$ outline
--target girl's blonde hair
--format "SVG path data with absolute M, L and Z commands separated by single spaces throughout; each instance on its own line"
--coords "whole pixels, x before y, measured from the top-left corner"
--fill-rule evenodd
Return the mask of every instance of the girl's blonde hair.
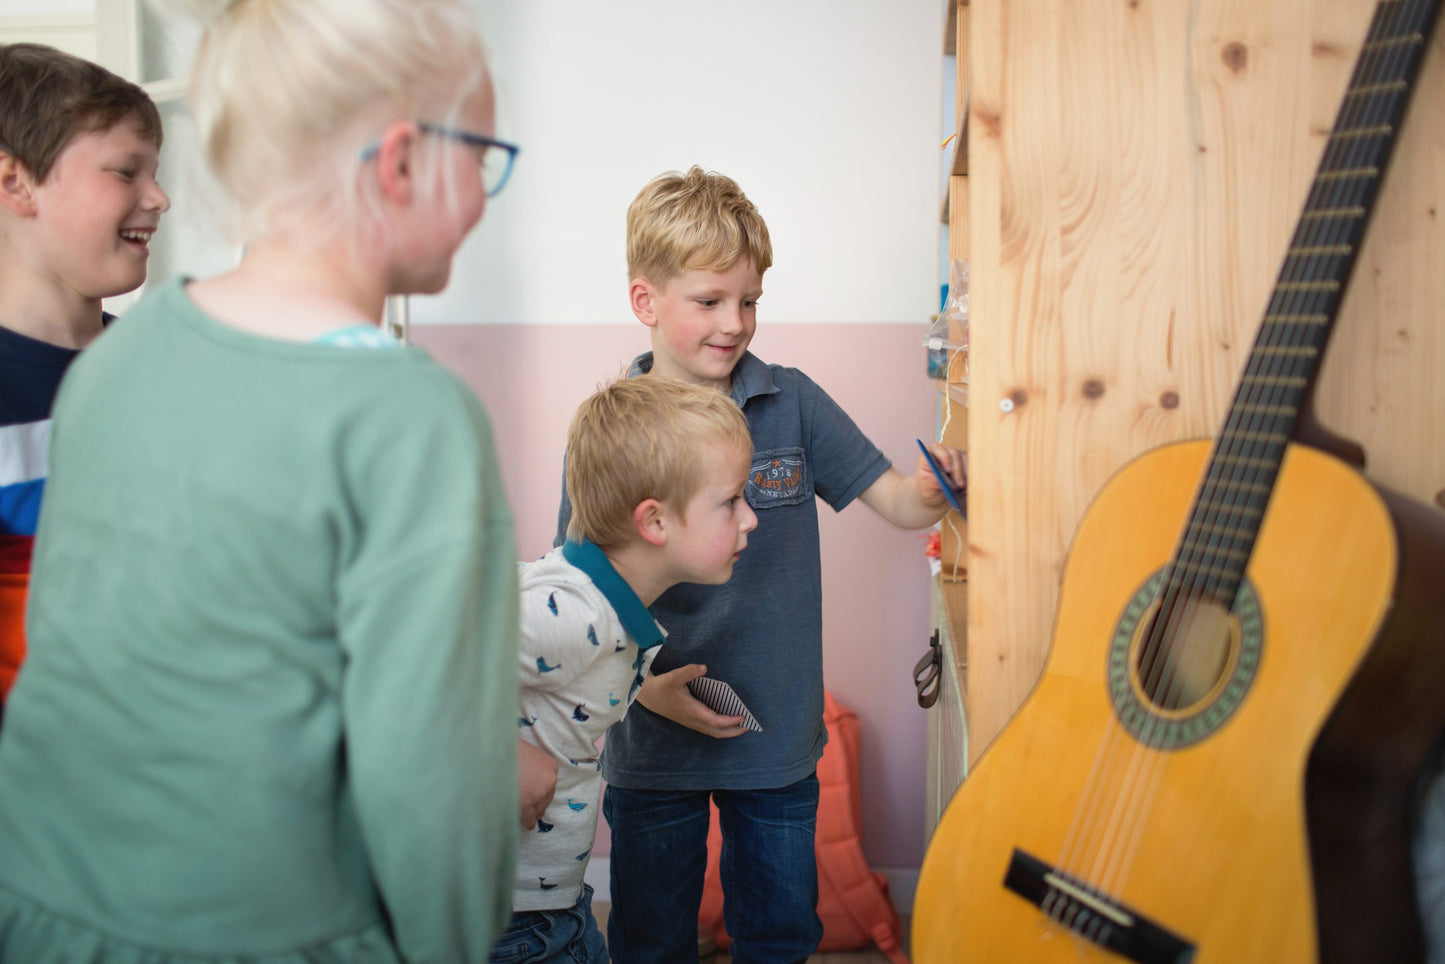
M 738 405 L 725 393 L 658 375 L 621 379 L 601 389 L 580 405 L 569 428 L 564 482 L 573 511 L 566 534 L 571 540 L 589 539 L 605 550 L 619 546 L 636 537 L 632 512 L 644 501 L 652 498 L 680 512 L 706 482 L 706 473 L 715 468 L 715 461 L 707 456 L 710 451 L 732 445 L 735 451 L 751 454 L 751 438 L 746 419 Z
M 761 275 L 772 265 L 772 250 L 767 227 L 759 212 L 732 178 L 694 166 L 685 172 L 670 171 L 653 178 L 639 193 L 629 207 L 627 218 L 627 250 L 629 281 L 642 277 L 661 287 L 688 270 L 729 270 L 740 258 L 747 258 Z
M 190 77 L 190 105 L 202 150 L 216 179 L 242 210 L 241 235 L 247 240 L 269 232 L 289 211 L 330 212 L 338 229 L 352 223 L 364 199 L 340 186 L 352 184 L 364 150 L 389 122 L 406 117 L 448 124 L 467 99 L 488 82 L 481 40 L 466 0 L 176 0 L 201 18 L 204 29 Z

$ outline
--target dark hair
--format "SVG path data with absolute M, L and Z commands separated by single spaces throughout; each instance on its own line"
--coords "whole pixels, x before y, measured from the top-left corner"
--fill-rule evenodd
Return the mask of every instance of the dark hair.
M 39 43 L 0 44 L 0 149 L 19 160 L 39 183 L 44 181 L 63 149 L 79 134 L 105 131 L 124 120 L 134 120 L 143 136 L 153 140 L 159 149 L 162 138 L 162 121 L 156 105 L 141 87 L 89 61 Z

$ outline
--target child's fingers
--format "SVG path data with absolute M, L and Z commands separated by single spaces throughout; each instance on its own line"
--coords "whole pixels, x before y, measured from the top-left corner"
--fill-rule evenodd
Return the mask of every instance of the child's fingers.
M 742 725 L 743 716 L 732 717 L 724 716 L 708 711 L 706 715 L 712 719 L 708 720 L 698 720 L 694 729 L 707 735 L 720 739 L 728 739 L 737 737 L 749 732 L 748 728 Z
M 519 738 L 518 748 L 519 803 L 522 825 L 528 829 L 534 828 L 538 818 L 544 814 L 554 795 L 556 787 L 558 764 L 551 754 Z
M 926 494 L 930 495 L 941 492 L 942 488 L 927 462 L 920 458 L 915 474 L 920 490 Z
M 948 449 L 953 456 L 953 469 L 950 475 L 956 487 L 961 489 L 967 487 L 967 470 L 968 456 L 966 452 L 954 449 Z
M 706 664 L 688 664 L 648 678 L 637 700 L 654 712 L 690 729 L 715 738 L 728 739 L 749 732 L 742 724 L 744 716 L 725 716 L 714 711 L 693 695 L 687 684 L 706 675 Z
M 942 487 L 925 458 L 920 455 L 915 470 L 914 478 L 919 492 L 925 501 L 930 504 L 942 504 L 945 500 Z
M 967 453 L 938 443 L 931 443 L 926 446 L 944 475 L 955 489 L 965 488 L 967 481 Z M 930 474 L 925 460 L 920 474 Z

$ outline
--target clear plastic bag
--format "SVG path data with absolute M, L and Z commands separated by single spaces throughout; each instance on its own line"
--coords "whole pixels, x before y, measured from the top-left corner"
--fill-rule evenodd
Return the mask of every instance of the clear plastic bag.
M 950 282 L 941 313 L 933 318 L 923 345 L 928 351 L 928 374 L 934 378 L 947 378 L 949 371 L 949 357 L 952 352 L 968 349 L 968 329 L 969 299 L 968 288 L 969 266 L 967 260 L 954 260 L 950 266 Z
M 950 267 L 950 282 L 948 295 L 944 310 L 944 318 L 957 325 L 959 334 L 953 347 L 967 350 L 969 338 L 969 262 L 961 259 L 952 261 Z

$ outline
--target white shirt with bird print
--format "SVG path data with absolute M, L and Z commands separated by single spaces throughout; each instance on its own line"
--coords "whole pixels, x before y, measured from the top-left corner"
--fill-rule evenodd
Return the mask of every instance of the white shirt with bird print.
M 625 716 L 666 633 L 595 543 L 569 541 L 538 560 L 520 564 L 521 628 L 518 726 L 523 739 L 549 752 L 559 763 L 555 797 L 533 830 L 522 830 L 512 910 L 516 911 L 570 908 L 580 896 L 584 873 L 595 841 L 601 784 L 597 742 L 609 726 Z

